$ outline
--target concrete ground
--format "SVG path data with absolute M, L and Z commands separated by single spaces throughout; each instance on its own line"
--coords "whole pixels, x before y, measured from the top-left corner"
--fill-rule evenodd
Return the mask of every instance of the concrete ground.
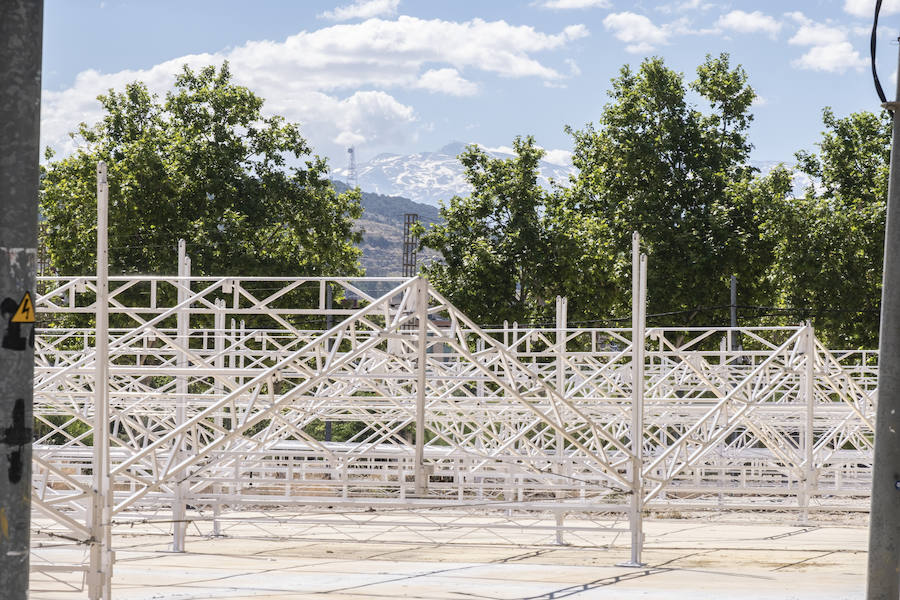
M 225 598 L 282 599 L 313 598 L 371 600 L 406 598 L 455 600 L 653 599 L 841 600 L 863 598 L 868 529 L 858 521 L 852 525 L 839 519 L 823 525 L 772 524 L 733 514 L 718 518 L 650 519 L 645 522 L 646 542 L 642 568 L 616 566 L 629 558 L 627 532 L 590 533 L 588 522 L 581 523 L 585 529 L 568 536 L 571 546 L 550 545 L 546 534 L 510 530 L 497 537 L 488 522 L 460 537 L 459 530 L 434 527 L 435 519 L 414 514 L 357 527 L 283 520 L 275 524 L 258 519 L 258 514 L 245 514 L 222 526 L 226 537 L 211 537 L 203 526 L 191 527 L 186 553 L 170 553 L 171 538 L 150 524 L 118 528 L 115 536 L 116 564 L 113 582 L 115 600 L 179 600 Z M 32 573 L 31 600 L 87 598 L 80 573 Z M 33 560 L 78 561 L 84 548 L 50 547 L 37 550 Z M 414 532 L 413 524 L 432 533 L 424 536 Z

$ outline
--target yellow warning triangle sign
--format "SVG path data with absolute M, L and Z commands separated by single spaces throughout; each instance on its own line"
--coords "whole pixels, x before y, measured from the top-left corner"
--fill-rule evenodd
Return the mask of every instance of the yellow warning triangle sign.
M 26 291 L 15 313 L 11 319 L 11 323 L 35 323 L 35 311 L 33 302 L 30 293 Z

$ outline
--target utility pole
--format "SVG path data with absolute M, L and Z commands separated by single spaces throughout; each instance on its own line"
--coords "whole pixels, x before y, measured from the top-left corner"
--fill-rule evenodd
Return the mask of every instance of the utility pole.
M 900 80 L 898 80 L 894 102 L 885 103 L 885 107 L 894 112 L 885 237 L 883 281 L 880 328 L 878 390 L 876 421 L 874 470 L 872 486 L 869 537 L 867 600 L 896 600 L 900 594 L 900 116 L 897 111 L 900 106 Z
M 11 600 L 24 600 L 28 595 L 29 568 L 33 382 L 39 167 L 39 134 L 43 17 L 43 0 L 0 0 L 0 153 L 0 595 Z

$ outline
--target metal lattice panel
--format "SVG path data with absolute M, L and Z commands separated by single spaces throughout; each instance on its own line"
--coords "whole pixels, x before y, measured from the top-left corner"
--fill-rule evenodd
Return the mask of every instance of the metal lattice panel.
M 168 513 L 177 542 L 189 509 L 291 504 L 301 508 L 328 502 L 414 508 L 493 506 L 516 510 L 628 514 L 633 529 L 642 509 L 721 506 L 799 510 L 856 509 L 868 504 L 878 354 L 871 352 L 831 352 L 816 341 L 811 328 L 647 328 L 635 346 L 631 329 L 567 328 L 564 299 L 559 303 L 557 328 L 482 330 L 421 279 L 178 277 L 110 278 L 108 382 L 108 457 L 97 456 L 94 420 L 97 388 L 95 343 L 96 279 L 89 277 L 43 279 L 38 308 L 46 324 L 36 338 L 35 417 L 40 432 L 34 446 L 34 507 L 55 524 L 39 532 L 60 544 L 81 543 L 92 550 L 83 567 L 91 576 L 97 565 L 98 529 L 145 515 Z M 315 431 L 324 421 L 344 428 L 345 441 L 325 443 Z M 109 461 L 108 501 L 94 476 L 98 459 Z M 643 410 L 633 414 L 635 394 L 643 400 Z M 339 324 L 323 331 L 328 316 Z M 336 305 L 325 297 L 330 286 Z

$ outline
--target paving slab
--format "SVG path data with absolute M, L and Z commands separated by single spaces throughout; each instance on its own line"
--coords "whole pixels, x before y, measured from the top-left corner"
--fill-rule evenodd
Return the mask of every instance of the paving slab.
M 629 558 L 627 535 L 594 535 L 597 545 L 558 546 L 533 542 L 547 536 L 519 532 L 515 537 L 522 543 L 510 544 L 484 534 L 464 543 L 410 541 L 388 527 L 377 533 L 378 541 L 318 540 L 314 529 L 282 525 L 275 536 L 251 523 L 234 525 L 229 537 L 188 536 L 186 553 L 169 552 L 170 538 L 152 529 L 131 528 L 113 538 L 117 556 L 113 585 L 116 600 L 266 599 L 393 600 L 400 598 L 472 600 L 647 599 L 847 600 L 864 598 L 867 528 L 858 524 L 795 525 L 754 522 L 719 522 L 704 519 L 646 520 L 645 567 L 633 568 L 616 566 Z M 32 573 L 31 600 L 73 600 L 87 597 L 80 573 Z M 54 557 L 81 551 L 53 548 Z

